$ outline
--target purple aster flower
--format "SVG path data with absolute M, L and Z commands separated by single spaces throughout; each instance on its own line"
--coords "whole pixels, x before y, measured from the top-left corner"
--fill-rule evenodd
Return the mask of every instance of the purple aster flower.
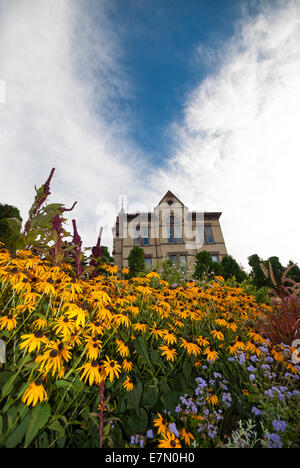
M 260 410 L 254 406 L 252 408 L 252 412 L 257 416 L 259 416 L 261 414 L 261 410 Z
M 173 432 L 176 437 L 179 438 L 179 433 L 178 431 L 175 423 L 170 423 L 172 424 L 168 424 L 170 425 L 168 426 L 171 432 Z
M 274 428 L 276 431 L 280 431 L 284 432 L 286 428 L 287 424 L 285 421 L 281 420 L 274 420 L 272 423 Z
M 151 429 L 147 431 L 146 435 L 148 439 L 153 439 L 153 433 L 152 429 Z
M 250 381 L 255 380 L 255 375 L 254 374 L 250 374 L 249 377 Z
M 272 434 L 268 434 L 269 442 L 269 447 L 274 448 L 282 448 L 282 444 L 280 436 L 278 434 L 270 433 Z

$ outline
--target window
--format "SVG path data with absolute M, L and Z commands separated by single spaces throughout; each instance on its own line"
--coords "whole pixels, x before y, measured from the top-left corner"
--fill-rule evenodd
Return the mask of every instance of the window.
M 219 262 L 219 258 L 217 254 L 213 254 L 212 253 L 211 258 L 213 262 L 217 262 L 218 263 Z
M 182 235 L 182 227 L 181 220 L 172 214 L 169 219 L 168 230 L 168 243 L 181 243 L 183 242 Z
M 147 246 L 149 245 L 149 241 L 148 226 L 142 226 L 141 233 L 141 235 L 143 239 L 143 246 Z
M 137 227 L 136 225 L 134 236 L 134 245 L 137 246 L 149 246 L 149 239 L 148 230 L 148 226 L 144 226 L 140 227 L 139 224 Z
M 182 271 L 186 269 L 186 255 L 180 255 L 179 258 L 179 264 Z
M 205 227 L 205 231 L 206 243 L 211 244 L 215 243 L 214 242 L 214 240 L 212 234 L 211 226 L 207 225 Z
M 146 267 L 146 268 L 150 270 L 151 269 L 152 261 L 151 257 L 145 257 L 144 259 Z
M 177 261 L 177 256 L 175 255 L 169 255 L 169 258 L 176 267 Z

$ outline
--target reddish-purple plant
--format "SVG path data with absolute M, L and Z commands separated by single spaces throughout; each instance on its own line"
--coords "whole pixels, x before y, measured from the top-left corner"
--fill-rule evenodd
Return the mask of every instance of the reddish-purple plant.
M 270 263 L 269 265 L 269 272 L 263 265 L 262 268 L 267 278 L 270 276 L 272 282 L 274 286 L 270 291 L 272 295 L 272 311 L 264 315 L 260 328 L 261 333 L 274 344 L 284 343 L 290 345 L 292 344 L 293 340 L 300 337 L 300 284 L 287 277 L 288 272 L 296 265 L 292 265 L 286 269 L 281 279 L 281 283 L 277 284 Z
M 75 219 L 72 220 L 73 228 L 73 232 L 74 232 L 73 237 L 74 251 L 75 259 L 76 273 L 78 279 L 81 275 L 83 270 L 81 262 L 81 258 L 82 252 L 81 253 L 82 242 L 81 238 L 78 233 Z

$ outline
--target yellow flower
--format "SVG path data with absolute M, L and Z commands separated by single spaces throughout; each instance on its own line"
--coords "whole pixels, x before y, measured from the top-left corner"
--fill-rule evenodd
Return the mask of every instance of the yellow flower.
M 123 387 L 128 391 L 132 391 L 134 386 L 134 385 L 132 381 L 128 375 L 125 381 L 124 380 Z
M 82 370 L 83 368 L 83 372 L 80 378 L 80 380 L 84 380 L 85 384 L 86 383 L 88 379 L 89 382 L 90 387 L 94 384 L 98 384 L 105 379 L 105 375 L 101 368 L 100 368 L 99 364 L 95 359 L 91 362 L 86 364 L 78 369 L 78 370 Z
M 196 356 L 200 354 L 201 352 L 201 351 L 198 345 L 195 344 L 187 341 L 185 339 L 181 338 L 181 342 L 180 347 L 184 348 L 187 352 L 190 355 L 192 355 Z
M 110 360 L 108 356 L 106 354 L 106 360 L 102 361 L 103 363 L 104 369 L 106 373 L 107 377 L 108 375 L 111 383 L 116 375 L 117 380 L 119 378 L 119 374 L 121 371 L 121 366 L 114 360 Z
M 154 271 L 149 273 L 145 276 L 148 278 L 150 278 L 154 277 L 159 279 L 160 277 L 160 276 L 156 271 L 155 273 Z
M 205 346 L 204 347 L 209 345 L 209 340 L 206 338 L 201 337 L 203 336 L 198 336 L 200 337 L 196 338 L 197 343 L 201 346 Z
M 167 360 L 171 360 L 172 362 L 174 361 L 177 354 L 176 349 L 172 348 L 170 348 L 166 345 L 162 346 L 159 347 L 159 348 L 162 352 L 162 356 L 166 356 Z
M 15 316 L 14 317 L 11 313 L 0 318 L 0 330 L 2 330 L 6 327 L 8 331 L 9 331 L 15 328 L 17 324 Z
M 60 317 L 54 320 L 53 330 L 56 330 L 57 335 L 61 334 L 64 338 L 68 337 L 71 334 L 75 327 L 75 322 L 69 319 L 68 317 L 64 316 L 60 316 Z
M 195 438 L 191 432 L 186 431 L 186 429 L 184 428 L 180 430 L 180 439 L 184 441 L 184 443 L 188 446 L 190 446 L 191 442 L 191 440 L 194 440 Z
M 131 361 L 127 361 L 125 358 L 122 364 L 122 368 L 126 371 L 124 372 L 129 372 L 131 371 L 133 367 L 133 363 Z
M 164 435 L 168 429 L 168 423 L 166 419 L 159 413 L 157 418 L 153 420 L 154 426 L 157 427 L 158 431 L 158 434 L 160 434 Z
M 218 404 L 218 399 L 217 395 L 213 394 L 214 395 L 206 396 L 208 397 L 206 399 L 209 404 L 210 402 L 212 406 L 214 406 Z
M 86 345 L 85 350 L 86 348 L 88 358 L 91 360 L 95 360 L 98 358 L 100 349 L 101 347 L 101 341 L 96 338 L 91 338 Z
M 214 362 L 215 361 L 219 358 L 218 352 L 215 350 L 210 350 L 210 348 L 207 348 L 202 352 L 207 355 L 207 360 L 210 361 Z
M 162 337 L 163 337 L 164 332 L 161 330 L 157 329 L 157 326 L 155 321 L 153 327 L 149 327 L 150 332 L 149 335 L 154 337 L 157 340 Z
M 212 336 L 217 339 L 221 341 L 225 340 L 224 339 L 224 336 L 222 332 L 217 330 L 213 330 L 211 333 Z
M 117 339 L 116 341 L 117 345 L 117 349 L 119 353 L 122 357 L 126 357 L 129 356 L 129 347 L 121 340 Z
M 26 404 L 28 406 L 32 405 L 33 408 L 36 405 L 38 401 L 43 402 L 41 401 L 47 400 L 47 394 L 42 384 L 43 380 L 40 376 L 36 381 L 31 383 L 27 388 L 24 393 L 22 398 L 22 402 Z
M 163 438 L 158 441 L 159 442 L 158 445 L 159 448 L 181 448 L 181 446 L 180 442 L 172 432 L 169 431 L 162 435 Z
M 163 338 L 167 343 L 168 345 L 173 344 L 177 342 L 177 340 L 176 336 L 172 333 L 171 334 L 168 330 L 164 330 L 163 333 Z
M 145 333 L 147 329 L 147 325 L 143 323 L 137 323 L 133 325 L 133 329 L 136 330 L 140 331 L 143 335 Z
M 36 350 L 39 351 L 42 344 L 43 343 L 47 343 L 47 339 L 42 330 L 38 330 L 36 333 L 32 334 L 27 334 L 20 336 L 23 341 L 19 346 L 20 349 L 25 349 L 26 352 L 30 353 Z

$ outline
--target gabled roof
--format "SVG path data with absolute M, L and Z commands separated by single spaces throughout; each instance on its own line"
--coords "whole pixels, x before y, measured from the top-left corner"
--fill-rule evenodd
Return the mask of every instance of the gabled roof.
M 157 206 L 158 206 L 163 203 L 164 200 L 166 199 L 170 199 L 170 198 L 174 199 L 183 206 L 185 205 L 183 204 L 169 189 L 160 201 Z

